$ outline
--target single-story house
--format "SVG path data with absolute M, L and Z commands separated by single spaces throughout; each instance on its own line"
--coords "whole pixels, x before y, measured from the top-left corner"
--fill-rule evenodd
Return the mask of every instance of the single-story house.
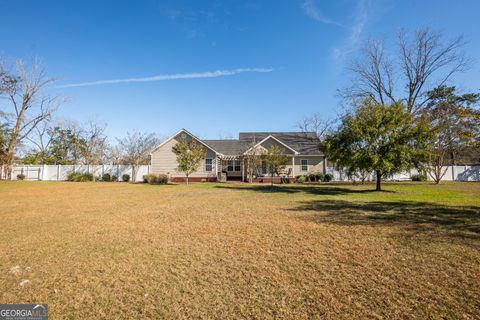
M 281 176 L 287 176 L 293 179 L 299 175 L 315 172 L 326 172 L 326 160 L 323 154 L 318 149 L 319 140 L 314 132 L 241 132 L 238 139 L 209 140 L 201 139 L 184 129 L 182 129 L 153 149 L 151 153 L 151 172 L 157 174 L 167 174 L 172 181 L 184 181 L 185 175 L 179 171 L 176 157 L 171 148 L 182 139 L 192 139 L 205 147 L 205 157 L 198 171 L 189 176 L 189 181 L 207 181 L 234 180 L 243 181 L 247 179 L 245 170 L 245 155 L 254 148 L 267 149 L 273 145 L 280 147 L 289 159 L 289 163 Z M 271 181 L 271 177 L 267 171 L 266 166 L 262 165 L 254 176 L 256 182 L 264 182 Z M 280 176 L 273 179 L 280 179 Z

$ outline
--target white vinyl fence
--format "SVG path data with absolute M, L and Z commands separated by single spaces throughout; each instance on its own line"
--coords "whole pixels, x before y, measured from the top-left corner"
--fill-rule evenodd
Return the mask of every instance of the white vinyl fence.
M 92 173 L 95 169 L 95 176 L 100 177 L 106 173 L 115 176 L 117 176 L 120 181 L 123 174 L 129 174 L 133 181 L 142 181 L 143 176 L 151 172 L 151 165 L 144 165 L 140 166 L 134 180 L 132 176 L 132 167 L 128 165 L 98 165 L 94 167 L 87 165 L 15 165 L 12 175 L 12 179 L 16 180 L 18 174 L 25 174 L 25 180 L 66 181 L 68 174 L 73 172 L 86 173 Z M 474 165 L 470 166 L 450 166 L 446 167 L 446 172 L 442 180 L 445 181 L 480 181 L 480 165 Z M 350 181 L 344 171 L 328 167 L 327 172 L 333 174 L 335 181 Z M 410 180 L 411 175 L 418 173 L 415 169 L 411 171 L 389 177 L 387 180 L 399 181 Z M 367 180 L 374 180 L 373 175 Z M 433 180 L 428 176 L 428 180 Z
M 445 174 L 442 179 L 442 181 L 480 181 L 480 164 L 478 165 L 456 166 L 452 166 L 444 167 L 444 170 L 446 170 Z M 334 178 L 333 181 L 350 181 L 345 171 L 335 169 L 331 167 L 327 169 L 327 172 L 333 174 Z M 411 180 L 411 176 L 418 173 L 418 171 L 414 169 L 409 172 L 394 175 L 393 177 L 387 177 L 386 180 L 397 181 Z M 427 179 L 431 181 L 432 179 L 427 173 Z M 372 175 L 368 180 L 374 180 L 374 175 Z
M 63 181 L 67 180 L 67 175 L 73 172 L 82 173 L 88 173 L 95 174 L 96 176 L 101 178 L 103 174 L 107 173 L 111 176 L 117 176 L 120 182 L 122 178 L 122 175 L 126 174 L 130 175 L 132 181 L 142 181 L 143 175 L 150 173 L 150 165 L 143 165 L 138 168 L 135 179 L 132 176 L 132 167 L 128 165 L 98 165 L 94 166 L 88 165 L 15 165 L 12 174 L 12 180 L 17 180 L 17 175 L 21 174 L 25 175 L 25 180 Z

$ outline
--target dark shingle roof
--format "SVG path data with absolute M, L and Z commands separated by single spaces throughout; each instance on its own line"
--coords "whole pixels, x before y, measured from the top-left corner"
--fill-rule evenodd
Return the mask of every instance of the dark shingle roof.
M 240 141 L 251 141 L 254 139 L 259 142 L 264 139 L 270 135 L 274 137 L 290 147 L 301 154 L 323 155 L 318 148 L 319 140 L 314 132 L 241 132 L 239 135 Z
M 225 155 L 238 155 L 244 152 L 251 146 L 253 142 L 258 143 L 270 135 L 282 142 L 301 154 L 318 155 L 323 155 L 318 149 L 319 140 L 314 132 L 305 132 L 307 133 L 299 132 L 241 132 L 239 135 L 239 140 L 201 140 L 205 143 L 217 151 Z
M 237 155 L 241 154 L 246 150 L 245 147 L 245 143 L 239 140 L 235 140 L 231 139 L 233 140 L 202 140 L 203 142 L 212 148 L 216 151 L 221 153 L 225 155 Z

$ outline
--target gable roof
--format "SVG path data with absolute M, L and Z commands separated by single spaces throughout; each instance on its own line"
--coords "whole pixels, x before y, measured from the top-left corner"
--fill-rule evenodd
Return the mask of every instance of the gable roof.
M 280 139 L 274 137 L 274 136 L 270 134 L 262 140 L 247 150 L 244 152 L 246 152 L 260 145 L 266 141 L 270 139 L 272 139 L 276 141 L 285 147 L 290 150 L 295 154 L 299 154 L 299 152 L 298 152 L 283 142 L 279 140 Z
M 203 145 L 218 154 L 223 155 L 241 155 L 251 147 L 253 142 L 260 141 L 255 145 L 258 145 L 270 138 L 272 138 L 292 151 L 297 155 L 323 155 L 318 148 L 319 140 L 314 132 L 240 132 L 238 140 L 234 139 L 216 140 L 200 139 L 185 129 L 181 129 L 176 133 L 156 147 L 149 153 L 151 154 L 178 135 L 183 132 L 189 135 Z
M 150 155 L 161 147 L 168 142 L 178 135 L 183 132 L 189 135 L 194 139 L 199 142 L 203 145 L 216 153 L 220 153 L 207 144 L 185 129 L 182 128 L 182 129 L 164 141 L 162 143 L 151 150 Z
M 321 151 L 317 148 L 320 141 L 314 132 L 241 132 L 239 135 L 239 141 L 260 141 L 264 140 L 268 137 L 271 136 L 275 138 L 291 148 L 296 151 L 301 155 L 323 155 Z

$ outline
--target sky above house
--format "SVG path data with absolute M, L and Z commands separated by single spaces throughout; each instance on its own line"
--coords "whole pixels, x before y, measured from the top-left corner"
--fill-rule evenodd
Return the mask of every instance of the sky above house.
M 463 34 L 468 42 L 465 50 L 474 62 L 467 72 L 455 77 L 454 84 L 462 90 L 478 90 L 480 86 L 480 23 L 478 16 L 480 0 L 341 0 L 337 1 L 307 0 L 259 1 L 246 0 L 230 1 L 153 1 L 50 1 L 0 0 L 0 56 L 10 61 L 39 57 L 46 66 L 49 74 L 60 79 L 52 91 L 70 98 L 58 112 L 58 117 L 74 119 L 81 122 L 93 118 L 107 123 L 107 133 L 112 137 L 122 137 L 128 131 L 138 130 L 168 136 L 183 127 L 203 138 L 237 137 L 239 131 L 295 131 L 297 122 L 303 117 L 318 112 L 329 118 L 335 117 L 340 109 L 337 90 L 349 84 L 345 67 L 358 53 L 363 41 L 369 37 L 381 37 L 391 43 L 401 27 L 411 31 L 426 26 L 442 31 L 447 39 Z

